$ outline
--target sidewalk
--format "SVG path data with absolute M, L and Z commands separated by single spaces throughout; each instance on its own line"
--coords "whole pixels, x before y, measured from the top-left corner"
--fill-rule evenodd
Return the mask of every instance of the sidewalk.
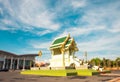
M 116 76 L 120 77 L 120 74 L 108 73 L 104 74 L 100 74 L 100 75 L 105 76 Z
M 120 82 L 120 77 L 114 79 L 107 81 L 110 82 Z
M 118 77 L 111 80 L 107 81 L 110 82 L 120 82 L 120 74 L 112 73 L 107 73 L 105 74 L 101 74 L 99 75 L 106 76 L 115 76 Z

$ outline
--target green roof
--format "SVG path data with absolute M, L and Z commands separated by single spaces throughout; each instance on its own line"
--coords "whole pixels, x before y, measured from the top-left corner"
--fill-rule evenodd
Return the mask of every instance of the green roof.
M 52 49 L 61 48 L 62 46 L 63 45 L 65 49 L 69 48 L 69 46 L 73 40 L 70 36 L 68 39 L 67 38 L 69 36 L 64 36 L 66 37 L 63 37 L 55 39 L 50 47 L 50 49 Z M 73 47 L 77 49 L 76 45 L 74 46 Z M 66 39 L 68 40 L 66 41 L 65 42 Z M 66 44 L 63 43 L 64 41 L 65 43 Z M 75 42 L 74 41 L 74 43 L 75 43 Z
M 72 40 L 70 38 L 66 43 L 65 45 L 69 45 L 70 44 Z
M 54 41 L 52 45 L 61 43 L 65 41 L 67 37 L 61 37 L 63 38 L 59 38 Z

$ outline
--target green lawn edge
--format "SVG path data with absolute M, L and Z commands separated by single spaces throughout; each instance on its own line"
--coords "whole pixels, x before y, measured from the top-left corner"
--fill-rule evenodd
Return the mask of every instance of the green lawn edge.
M 85 70 L 80 69 L 82 70 L 76 70 L 79 77 L 80 76 L 89 76 L 98 75 L 100 73 L 98 71 L 89 69 L 83 69 Z
M 48 76 L 88 76 L 99 75 L 101 73 L 108 73 L 109 72 L 110 74 L 110 71 L 105 71 L 101 72 L 94 70 L 89 69 L 85 69 L 81 70 L 83 69 L 77 69 L 79 70 L 72 69 L 74 70 L 29 70 L 21 71 L 21 74 L 34 75 Z

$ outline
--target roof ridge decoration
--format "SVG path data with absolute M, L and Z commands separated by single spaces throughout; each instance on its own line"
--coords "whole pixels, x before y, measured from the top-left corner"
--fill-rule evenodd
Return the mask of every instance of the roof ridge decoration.
M 68 41 L 70 38 L 70 34 L 68 34 L 68 35 L 64 42 L 62 42 L 64 43 L 60 45 L 62 46 L 61 51 L 64 52 L 65 50 L 65 46 Z
M 72 44 L 72 42 L 75 40 L 72 38 L 70 43 L 68 47 L 68 50 Z

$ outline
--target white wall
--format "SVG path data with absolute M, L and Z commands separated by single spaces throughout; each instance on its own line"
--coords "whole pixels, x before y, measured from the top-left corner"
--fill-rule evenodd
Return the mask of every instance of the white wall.
M 62 67 L 63 65 L 63 61 L 62 63 L 63 57 L 62 59 L 62 54 L 58 55 L 54 55 L 50 61 L 50 67 Z

